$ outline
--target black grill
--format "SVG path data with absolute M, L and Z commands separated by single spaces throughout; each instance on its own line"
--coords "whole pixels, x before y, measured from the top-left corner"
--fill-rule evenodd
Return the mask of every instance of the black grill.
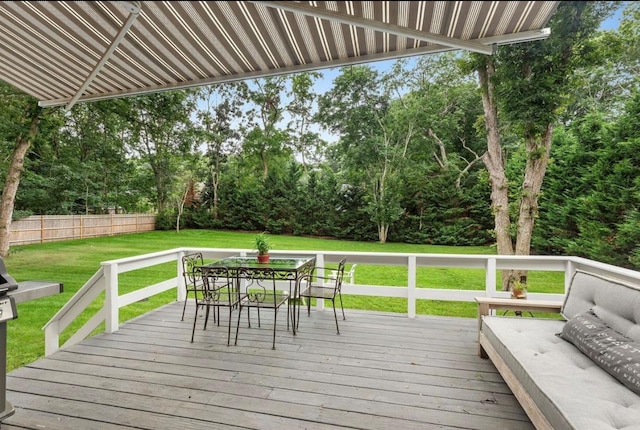
M 18 288 L 18 284 L 13 277 L 10 276 L 7 272 L 7 270 L 3 260 L 0 257 L 0 296 L 6 295 L 10 291 L 16 290 Z

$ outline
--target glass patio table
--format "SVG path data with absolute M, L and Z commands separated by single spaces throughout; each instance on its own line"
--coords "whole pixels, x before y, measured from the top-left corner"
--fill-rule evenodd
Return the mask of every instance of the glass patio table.
M 224 267 L 228 269 L 231 275 L 235 277 L 236 280 L 239 284 L 243 278 L 249 278 L 255 275 L 260 278 L 260 273 L 266 271 L 273 271 L 276 281 L 289 281 L 289 303 L 290 317 L 294 336 L 296 333 L 296 302 L 299 302 L 297 287 L 298 287 L 298 282 L 303 276 L 312 272 L 315 266 L 315 257 L 308 256 L 290 257 L 271 257 L 267 263 L 258 263 L 256 256 L 232 256 L 201 266 L 201 270 L 205 271 L 209 268 L 217 268 Z M 287 329 L 289 326 L 289 318 L 287 321 Z

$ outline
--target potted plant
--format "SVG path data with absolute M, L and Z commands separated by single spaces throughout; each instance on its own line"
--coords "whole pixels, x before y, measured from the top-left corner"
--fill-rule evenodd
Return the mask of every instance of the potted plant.
M 527 295 L 527 285 L 521 281 L 519 280 L 514 280 L 511 285 L 511 298 L 518 299 L 526 299 Z
M 269 250 L 271 249 L 271 245 L 269 239 L 264 232 L 259 234 L 255 236 L 255 246 L 257 250 L 258 254 L 257 259 L 259 263 L 265 263 L 269 261 Z

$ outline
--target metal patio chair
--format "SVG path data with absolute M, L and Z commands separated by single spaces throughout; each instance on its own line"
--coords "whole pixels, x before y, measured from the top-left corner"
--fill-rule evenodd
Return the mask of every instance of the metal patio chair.
M 278 312 L 283 305 L 287 307 L 287 321 L 289 317 L 289 291 L 278 289 L 276 282 L 276 272 L 272 269 L 240 269 L 239 277 L 245 284 L 243 287 L 243 297 L 239 303 L 240 307 L 238 317 L 236 332 L 235 344 L 237 344 L 241 317 L 243 309 L 247 307 L 248 321 L 248 327 L 251 328 L 251 319 L 249 313 L 250 309 L 254 308 L 257 310 L 258 322 L 260 328 L 260 312 L 265 309 L 272 310 L 274 314 L 273 325 L 273 338 L 272 349 L 276 349 L 275 344 Z
M 238 289 L 238 283 L 236 278 L 232 275 L 226 267 L 202 268 L 203 288 L 195 290 L 196 302 L 196 309 L 194 320 L 191 342 L 194 341 L 195 330 L 198 316 L 198 308 L 204 307 L 206 310 L 203 330 L 206 330 L 211 307 L 214 311 L 214 323 L 215 319 L 216 309 L 218 309 L 217 325 L 220 326 L 221 315 L 220 308 L 227 308 L 229 313 L 228 324 L 228 328 L 227 345 L 230 346 L 230 341 L 232 314 L 233 310 L 237 308 L 242 297 Z
M 186 293 L 181 320 L 183 322 L 186 308 L 186 304 L 190 293 L 194 296 L 197 289 L 202 289 L 203 283 L 200 271 L 196 269 L 204 264 L 203 255 L 200 251 L 195 253 L 187 254 L 182 257 L 182 270 L 185 283 Z
M 346 262 L 346 257 L 339 262 L 337 269 L 316 267 L 316 269 L 324 269 L 324 273 L 330 272 L 329 276 L 307 275 L 301 280 L 299 287 L 300 289 L 300 297 L 307 300 L 307 304 L 308 316 L 310 316 L 311 298 L 330 300 L 332 303 L 337 332 L 337 334 L 340 334 L 336 309 L 335 304 L 336 298 L 340 298 L 340 303 L 343 319 L 346 320 L 341 293 L 341 290 Z

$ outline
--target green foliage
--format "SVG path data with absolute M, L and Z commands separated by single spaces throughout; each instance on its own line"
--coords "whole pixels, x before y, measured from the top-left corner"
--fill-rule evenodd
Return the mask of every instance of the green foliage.
M 593 113 L 576 122 L 565 132 L 558 134 L 553 151 L 554 163 L 550 166 L 546 192 L 542 199 L 541 227 L 537 232 L 533 245 L 541 252 L 574 254 L 626 267 L 637 267 L 638 245 L 640 237 L 640 226 L 638 212 L 640 204 L 640 133 L 636 127 L 630 125 L 637 121 L 640 103 L 640 96 L 636 94 L 628 101 L 625 112 L 612 124 L 602 113 Z
M 156 230 L 175 230 L 176 220 L 176 213 L 171 210 L 163 210 L 165 211 L 158 212 L 156 216 Z
M 269 237 L 264 233 L 260 233 L 255 236 L 254 241 L 254 245 L 260 255 L 264 255 L 268 254 L 272 246 Z
M 12 215 L 12 220 L 19 220 L 34 215 L 33 212 L 29 211 L 25 211 L 15 210 L 14 211 Z
M 552 17 L 549 25 L 552 29 L 550 37 L 543 41 L 502 46 L 498 49 L 496 73 L 493 79 L 501 105 L 501 114 L 511 127 L 517 127 L 526 137 L 542 135 L 548 124 L 555 123 L 561 108 L 566 104 L 575 70 L 587 65 L 594 66 L 599 57 L 590 55 L 594 49 L 589 40 L 604 18 L 610 14 L 617 6 L 614 2 L 600 2 L 566 1 L 559 3 L 557 11 Z

